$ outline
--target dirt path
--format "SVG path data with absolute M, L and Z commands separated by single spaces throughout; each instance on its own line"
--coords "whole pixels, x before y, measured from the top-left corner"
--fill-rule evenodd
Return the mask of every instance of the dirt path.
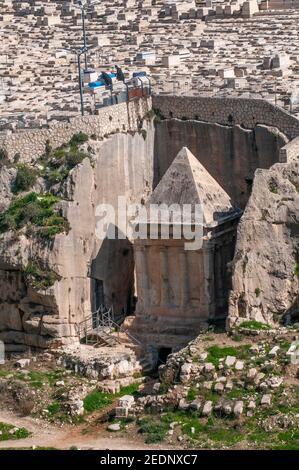
M 0 410 L 0 422 L 4 422 L 19 427 L 24 427 L 32 433 L 31 437 L 24 439 L 16 440 L 0 441 L 0 449 L 11 448 L 29 448 L 33 446 L 61 449 L 68 449 L 72 446 L 76 446 L 78 449 L 113 450 L 135 450 L 166 449 L 165 445 L 148 445 L 139 439 L 134 435 L 131 440 L 126 437 L 118 437 L 112 434 L 107 437 L 102 435 L 103 431 L 94 427 L 93 426 L 92 431 L 82 435 L 82 431 L 87 425 L 74 426 L 66 425 L 59 427 L 39 419 L 34 419 L 30 417 L 19 417 L 10 412 Z

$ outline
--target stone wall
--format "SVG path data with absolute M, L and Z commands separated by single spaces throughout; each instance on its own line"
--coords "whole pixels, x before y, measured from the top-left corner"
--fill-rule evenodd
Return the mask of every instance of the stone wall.
M 13 160 L 16 154 L 20 156 L 19 161 L 28 163 L 43 155 L 47 140 L 54 149 L 69 141 L 74 134 L 80 131 L 90 135 L 94 135 L 99 138 L 118 132 L 126 132 L 130 131 L 134 132 L 138 130 L 138 123 L 151 108 L 151 98 L 144 98 L 132 101 L 129 103 L 124 103 L 100 109 L 97 115 L 92 115 L 74 118 L 68 122 L 58 123 L 48 128 L 25 130 L 21 132 L 14 133 L 4 137 L 0 137 L 0 149 L 9 160 Z
M 207 122 L 228 125 L 239 125 L 245 128 L 252 129 L 258 124 L 276 127 L 290 139 L 293 139 L 299 135 L 299 120 L 282 109 L 273 105 L 266 101 L 258 99 L 229 98 L 182 96 L 158 95 L 153 97 L 153 107 L 159 109 L 162 115 L 166 118 L 174 117 L 180 119 L 194 119 Z

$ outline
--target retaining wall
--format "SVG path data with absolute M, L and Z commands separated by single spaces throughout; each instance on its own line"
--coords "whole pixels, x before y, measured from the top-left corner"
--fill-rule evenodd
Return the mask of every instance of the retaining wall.
M 100 109 L 97 115 L 91 115 L 75 118 L 68 122 L 58 123 L 48 128 L 26 130 L 8 135 L 4 137 L 0 137 L 0 150 L 11 162 L 19 153 L 19 162 L 30 162 L 35 160 L 44 154 L 47 140 L 52 148 L 56 148 L 69 141 L 74 134 L 81 131 L 89 135 L 94 135 L 98 138 L 118 132 L 134 132 L 138 130 L 138 125 L 140 121 L 151 108 L 151 98 L 143 98 L 132 101 L 129 103 L 124 103 Z
M 153 107 L 159 109 L 165 118 L 192 119 L 226 125 L 239 125 L 245 128 L 252 129 L 258 124 L 276 127 L 291 140 L 299 135 L 299 120 L 287 112 L 280 108 L 273 105 L 265 100 L 255 99 L 208 97 L 180 96 L 161 95 L 155 95 L 153 98 Z

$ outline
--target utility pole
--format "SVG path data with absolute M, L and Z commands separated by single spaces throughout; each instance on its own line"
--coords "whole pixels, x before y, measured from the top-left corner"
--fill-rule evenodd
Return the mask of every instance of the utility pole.
M 81 66 L 81 58 L 82 54 L 85 54 L 86 50 L 84 47 L 78 50 L 68 49 L 63 49 L 63 51 L 68 52 L 70 52 L 75 55 L 76 58 L 75 61 L 77 65 L 78 79 L 79 91 L 80 97 L 80 101 L 81 115 L 84 116 L 84 107 L 83 86 L 83 82 Z

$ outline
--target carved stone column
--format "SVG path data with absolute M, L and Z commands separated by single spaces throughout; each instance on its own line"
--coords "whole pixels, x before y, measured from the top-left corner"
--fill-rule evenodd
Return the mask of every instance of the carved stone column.
M 147 254 L 146 247 L 142 246 L 137 246 L 139 247 L 135 247 L 136 266 L 137 274 L 137 278 L 139 286 L 138 287 L 139 292 L 138 293 L 138 302 L 140 302 L 142 306 L 146 308 L 150 304 L 149 287 L 148 271 Z
M 205 241 L 202 250 L 203 254 L 204 282 L 204 290 L 205 302 L 204 300 L 206 318 L 213 318 L 215 310 L 214 285 L 214 249 L 215 249 L 213 241 Z

